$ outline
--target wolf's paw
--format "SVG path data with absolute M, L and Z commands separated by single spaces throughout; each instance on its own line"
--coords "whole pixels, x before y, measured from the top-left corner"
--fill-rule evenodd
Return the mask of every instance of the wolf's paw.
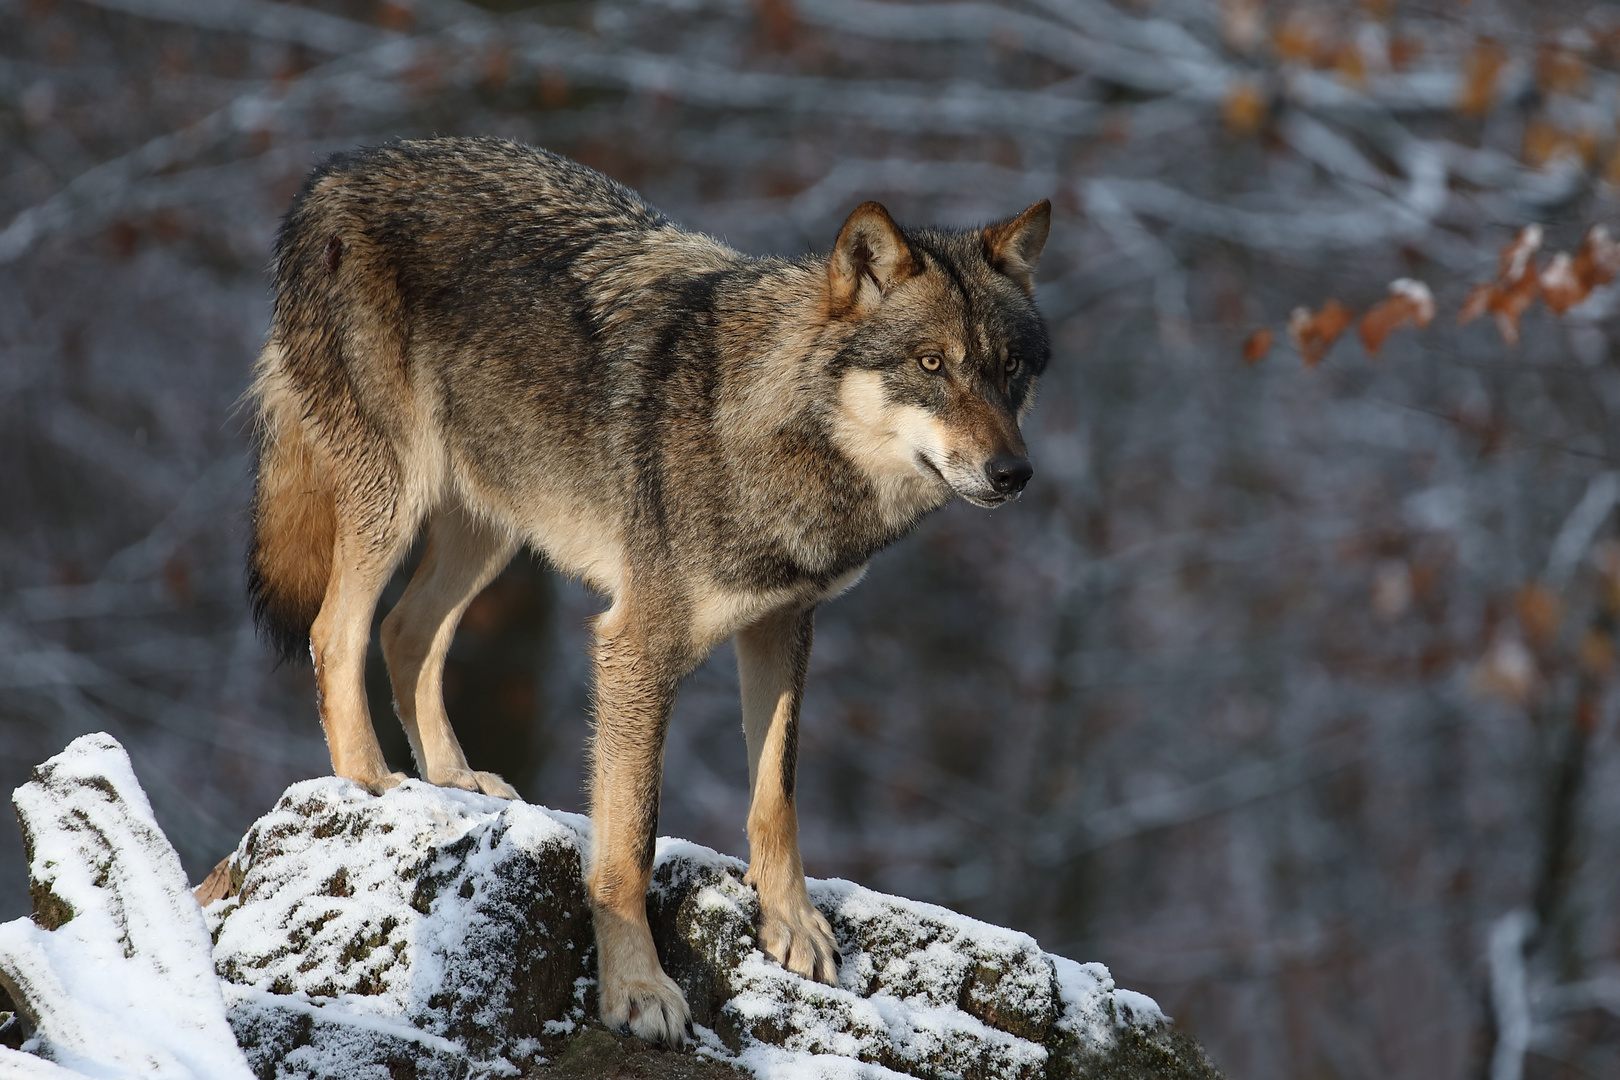
M 490 772 L 461 769 L 452 770 L 441 776 L 432 778 L 432 782 L 438 786 L 452 787 L 515 801 L 522 801 L 518 793 L 497 774 Z
M 661 971 L 656 971 L 651 978 L 606 979 L 601 989 L 602 1018 L 608 1029 L 624 1031 L 657 1044 L 678 1048 L 692 1035 L 690 1010 L 679 987 Z
M 760 943 L 765 955 L 792 972 L 825 984 L 836 985 L 840 957 L 832 930 L 826 918 L 810 902 L 807 895 L 792 902 L 775 907 L 764 904 L 760 932 Z
M 392 772 L 373 780 L 361 781 L 362 785 L 371 793 L 375 795 L 381 795 L 397 786 L 408 778 L 404 772 Z
M 521 797 L 517 791 L 505 782 L 503 778 L 497 774 L 485 771 L 474 771 L 474 775 L 478 787 L 484 794 L 514 801 L 522 801 Z

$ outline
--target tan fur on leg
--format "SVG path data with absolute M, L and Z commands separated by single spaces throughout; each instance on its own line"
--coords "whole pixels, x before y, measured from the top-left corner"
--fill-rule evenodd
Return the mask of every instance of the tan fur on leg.
M 593 845 L 588 882 L 598 946 L 600 1000 L 603 1023 L 664 1045 L 682 1046 L 690 1023 L 690 1011 L 679 987 L 662 972 L 647 922 L 646 903 L 656 828 L 665 733 L 676 687 L 690 665 L 682 651 L 684 644 L 658 640 L 647 627 L 657 621 L 678 633 L 684 629 L 678 620 L 637 620 L 623 600 L 597 621 L 595 646 L 595 727 L 592 745 L 593 769 L 592 803 Z
M 808 898 L 798 841 L 798 828 L 793 794 L 800 706 L 813 633 L 813 609 L 778 612 L 736 635 L 744 724 L 749 756 L 752 797 L 747 826 L 750 845 L 749 881 L 758 889 L 762 912 L 760 938 L 763 951 L 789 970 L 824 983 L 836 984 L 839 958 L 831 926 Z
M 378 795 L 406 779 L 403 773 L 389 772 L 370 719 L 364 685 L 364 667 L 375 603 L 398 555 L 397 550 L 384 554 L 341 527 L 334 552 L 332 573 L 320 612 L 310 630 L 320 712 L 335 775 L 356 781 Z
M 396 709 L 423 777 L 429 782 L 516 800 L 517 792 L 495 773 L 471 770 L 444 710 L 442 688 L 444 664 L 458 624 L 468 604 L 506 565 L 515 549 L 516 541 L 479 526 L 462 507 L 455 507 L 439 512 L 429 525 L 427 547 L 420 565 L 403 596 L 382 623 L 381 639 L 394 691 Z

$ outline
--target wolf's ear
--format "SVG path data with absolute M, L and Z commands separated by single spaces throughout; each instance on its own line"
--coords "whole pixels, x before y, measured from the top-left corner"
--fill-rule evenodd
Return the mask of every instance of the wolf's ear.
M 853 211 L 842 227 L 830 259 L 828 284 L 830 313 L 836 317 L 852 314 L 866 314 L 895 286 L 920 272 L 920 264 L 900 230 L 884 207 L 876 202 L 866 202 Z
M 1043 199 L 1030 207 L 1012 220 L 984 227 L 982 234 L 987 261 L 995 268 L 1013 279 L 1029 294 L 1033 291 L 1032 278 L 1049 233 L 1051 202 Z

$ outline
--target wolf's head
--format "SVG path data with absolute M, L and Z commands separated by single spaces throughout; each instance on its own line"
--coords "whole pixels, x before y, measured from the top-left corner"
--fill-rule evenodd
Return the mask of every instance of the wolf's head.
M 844 224 L 830 259 L 827 284 L 828 317 L 846 325 L 849 334 L 833 365 L 841 383 L 836 424 L 845 453 L 882 488 L 897 488 L 935 506 L 953 493 L 977 505 L 991 508 L 1018 497 L 1033 473 L 1019 425 L 1033 401 L 1037 381 L 1049 359 L 1049 346 L 1044 324 L 1032 300 L 1032 276 L 1049 230 L 1050 203 L 1043 200 L 1010 220 L 971 231 L 901 230 L 881 205 L 871 201 L 857 208 Z

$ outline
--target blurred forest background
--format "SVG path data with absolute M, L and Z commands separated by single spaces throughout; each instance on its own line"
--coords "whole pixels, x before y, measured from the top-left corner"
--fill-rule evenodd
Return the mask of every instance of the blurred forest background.
M 309 0 L 0 0 L 0 788 L 90 729 L 122 739 L 190 873 L 200 878 L 288 783 L 328 771 L 307 670 L 278 668 L 249 625 L 243 595 L 247 422 L 236 406 L 269 316 L 266 267 L 277 218 L 312 163 L 344 146 L 428 133 L 504 135 L 561 151 L 628 183 L 682 222 L 754 253 L 826 250 L 851 207 L 877 197 L 903 222 L 987 222 L 1051 196 L 1056 214 L 1037 288 L 1056 353 L 1028 432 L 1037 474 L 1022 502 L 992 514 L 956 504 L 875 562 L 864 585 L 821 610 L 799 767 L 806 867 L 1015 926 L 1159 999 L 1235 1079 L 1620 1076 L 1620 753 L 1613 657 L 1620 598 L 1620 330 L 1610 248 L 1583 238 L 1592 224 L 1620 225 L 1620 13 L 1597 4 L 1380 0 L 1315 6 L 1282 0 L 1028 0 L 904 3 L 887 0 Z M 523 556 L 468 611 L 447 681 L 450 710 L 475 766 L 500 770 L 532 800 L 579 809 L 586 721 L 584 622 L 598 602 Z M 745 855 L 746 766 L 729 649 L 687 683 L 670 739 L 662 830 Z M 1425 315 L 1379 305 L 1397 277 L 1426 282 L 1438 312 L 1380 337 L 1342 314 Z M 0 919 L 27 910 L 20 836 L 0 828 Z M 372 706 L 398 766 L 409 760 L 376 665 Z

